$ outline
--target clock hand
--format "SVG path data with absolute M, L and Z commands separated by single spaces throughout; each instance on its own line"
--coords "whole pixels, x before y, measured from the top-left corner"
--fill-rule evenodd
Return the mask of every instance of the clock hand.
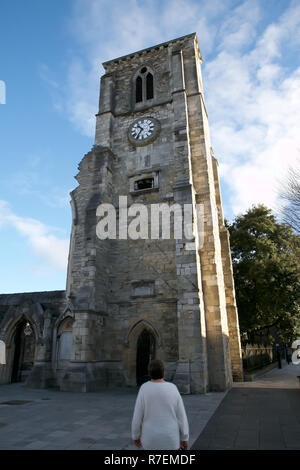
M 137 124 L 137 125 L 140 130 L 138 134 L 137 135 L 138 138 L 143 130 L 144 132 L 144 127 L 139 124 Z

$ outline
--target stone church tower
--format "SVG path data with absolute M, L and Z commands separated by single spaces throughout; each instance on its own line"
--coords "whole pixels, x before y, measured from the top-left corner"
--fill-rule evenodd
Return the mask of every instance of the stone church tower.
M 235 301 L 228 236 L 223 220 L 217 166 L 211 147 L 207 114 L 204 101 L 200 67 L 201 57 L 196 35 L 193 34 L 103 63 L 105 73 L 101 79 L 99 111 L 97 115 L 95 145 L 79 164 L 78 186 L 72 193 L 73 222 L 68 272 L 67 291 L 74 312 L 72 362 L 61 383 L 63 390 L 93 390 L 103 383 L 119 385 L 142 383 L 150 356 L 164 359 L 168 379 L 173 380 L 184 393 L 201 393 L 210 390 L 224 390 L 231 386 L 232 378 L 241 379 L 242 375 L 238 320 Z M 202 221 L 203 241 L 195 239 L 194 249 L 187 249 L 188 240 L 168 239 L 121 239 L 100 240 L 96 234 L 97 217 L 96 210 L 100 203 L 109 203 L 117 208 L 117 223 L 120 218 L 119 195 L 126 196 L 128 205 L 141 204 L 148 207 L 152 204 L 190 204 L 193 208 L 194 225 Z M 194 210 L 197 203 L 204 209 L 200 215 Z
M 101 79 L 99 110 L 97 114 L 95 144 L 79 163 L 78 185 L 71 194 L 72 224 L 66 292 L 53 293 L 53 299 L 44 293 L 32 294 L 26 305 L 34 301 L 36 315 L 29 318 L 16 313 L 16 321 L 29 321 L 36 333 L 38 355 L 27 385 L 48 387 L 52 382 L 65 391 L 95 391 L 104 386 L 137 386 L 146 379 L 148 362 L 152 358 L 160 358 L 165 362 L 167 380 L 175 382 L 182 393 L 201 393 L 227 390 L 232 384 L 232 380 L 243 380 L 238 319 L 235 300 L 228 232 L 224 225 L 218 175 L 218 165 L 212 151 L 201 77 L 201 57 L 195 33 L 103 63 L 105 73 Z M 148 232 L 148 237 L 134 239 L 128 236 L 124 200 L 129 208 L 138 204 L 147 210 L 158 204 L 191 208 L 194 239 L 170 237 L 151 237 L 151 217 L 139 230 Z M 116 208 L 117 236 L 103 239 L 98 235 L 99 207 L 107 203 Z M 7 305 L 18 302 L 6 296 L 2 301 Z M 20 311 L 28 312 L 30 308 L 20 307 Z M 47 311 L 46 324 L 41 320 Z M 128 211 L 128 225 L 132 219 Z M 12 305 L 8 311 L 16 312 Z M 35 328 L 34 321 L 42 325 Z

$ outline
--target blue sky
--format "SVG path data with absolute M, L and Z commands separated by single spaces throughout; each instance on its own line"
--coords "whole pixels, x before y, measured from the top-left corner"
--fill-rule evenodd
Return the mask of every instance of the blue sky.
M 71 222 L 69 192 L 77 186 L 75 177 L 79 162 L 92 146 L 99 91 L 99 78 L 104 73 L 101 62 L 196 31 L 203 58 L 203 80 L 214 152 L 219 162 L 225 216 L 229 219 L 260 201 L 276 211 L 278 204 L 278 187 L 289 165 L 295 165 L 300 151 L 300 58 L 300 2 L 291 0 L 153 0 L 2 0 L 0 6 L 0 80 L 6 84 L 6 104 L 0 104 L 0 293 L 64 289 Z

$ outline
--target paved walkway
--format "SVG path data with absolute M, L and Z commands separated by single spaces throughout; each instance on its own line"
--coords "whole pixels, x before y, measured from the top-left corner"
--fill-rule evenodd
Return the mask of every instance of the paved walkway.
M 22 383 L 0 386 L 0 450 L 47 449 L 56 450 L 67 449 L 94 450 L 98 449 L 113 450 L 130 450 L 137 449 L 131 444 L 130 431 L 131 421 L 137 390 L 131 388 L 107 390 L 95 393 L 73 393 L 50 390 L 27 389 Z M 297 377 L 300 373 L 300 367 L 291 364 L 280 369 L 274 369 L 253 382 L 236 383 L 228 393 L 211 393 L 203 395 L 191 395 L 183 396 L 190 426 L 190 446 L 194 449 L 300 449 L 300 386 Z
M 297 376 L 300 376 L 300 366 L 291 365 L 286 365 L 281 369 L 275 368 L 252 382 L 235 383 L 233 388 L 229 391 L 201 434 L 192 446 L 192 450 L 240 449 L 265 450 L 271 449 L 284 450 L 300 450 L 300 385 Z
M 0 386 L 0 450 L 23 450 L 28 449 L 41 450 L 45 449 L 58 450 L 64 449 L 93 450 L 99 449 L 112 450 L 138 450 L 132 443 L 130 433 L 131 421 L 136 397 L 138 389 L 127 388 L 123 389 L 106 390 L 95 393 L 77 393 L 61 392 L 49 389 L 45 390 L 31 389 L 27 388 L 21 383 Z M 210 393 L 203 395 L 188 395 L 183 397 L 190 426 L 190 446 L 194 442 L 220 404 L 226 393 Z

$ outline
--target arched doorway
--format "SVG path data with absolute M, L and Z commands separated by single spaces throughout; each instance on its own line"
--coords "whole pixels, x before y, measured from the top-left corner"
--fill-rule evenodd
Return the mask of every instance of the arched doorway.
M 25 381 L 29 374 L 34 364 L 35 356 L 35 347 L 36 343 L 33 329 L 27 319 L 23 319 L 18 322 L 16 326 L 14 335 L 13 340 L 14 349 L 12 367 L 11 382 L 20 382 Z
M 148 372 L 148 366 L 150 362 L 155 356 L 155 338 L 151 331 L 145 328 L 140 334 L 138 338 L 137 344 L 136 363 L 136 376 L 137 386 L 141 385 L 149 379 Z

